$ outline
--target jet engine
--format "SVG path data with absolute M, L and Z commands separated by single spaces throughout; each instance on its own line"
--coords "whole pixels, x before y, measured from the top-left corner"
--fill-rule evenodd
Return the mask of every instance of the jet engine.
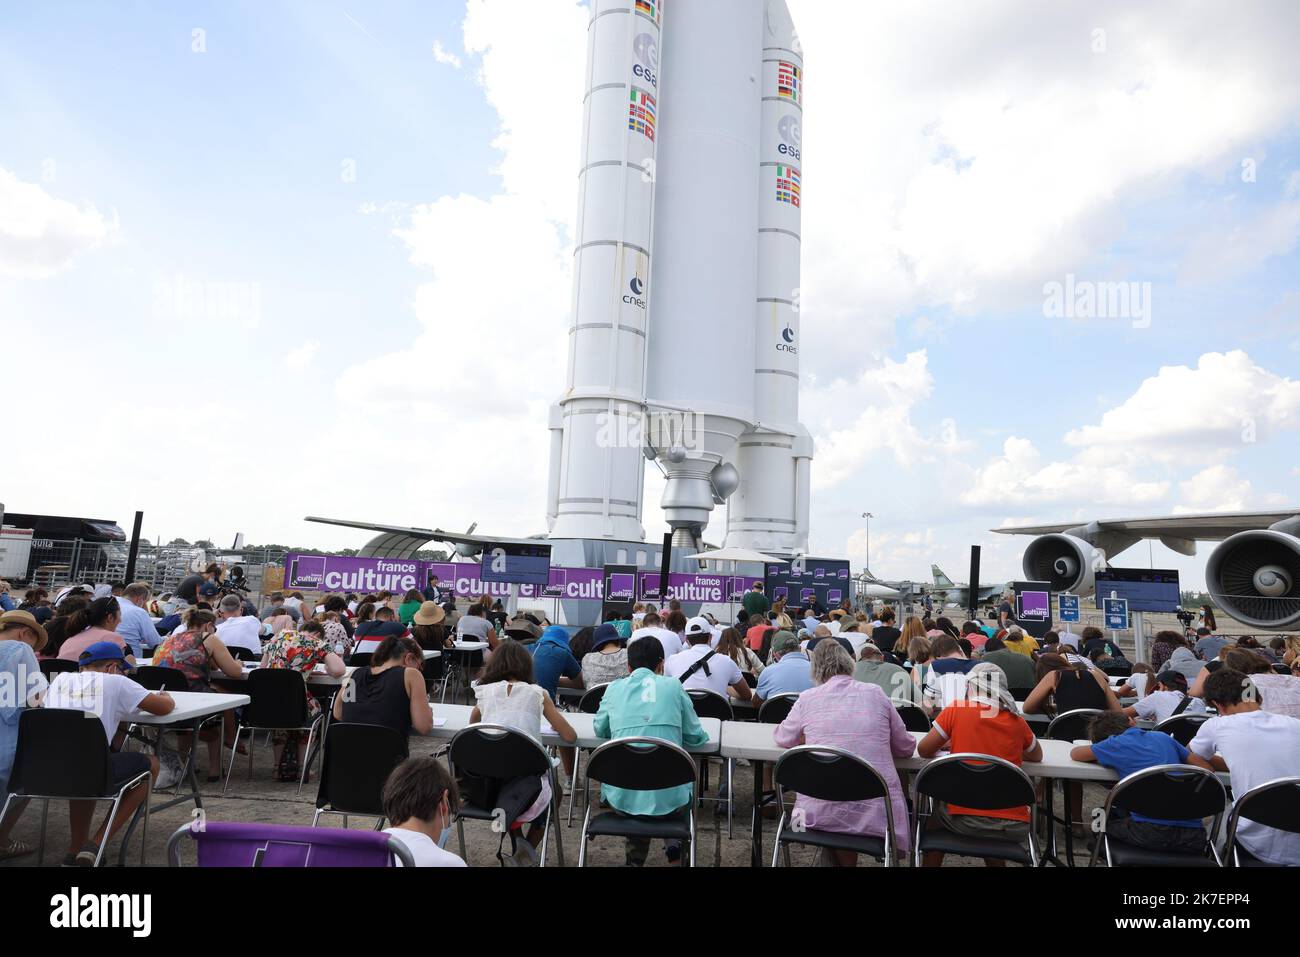
M 1084 540 L 1065 533 L 1052 533 L 1036 537 L 1025 550 L 1022 565 L 1027 580 L 1050 582 L 1052 592 L 1068 592 L 1081 596 L 1091 596 L 1095 590 L 1095 570 L 1105 567 L 1105 554 Z
M 1233 618 L 1252 627 L 1272 629 L 1289 628 L 1300 624 L 1300 538 L 1278 530 L 1263 529 L 1240 532 L 1224 540 L 1208 558 L 1206 576 L 1208 588 L 1217 605 Z

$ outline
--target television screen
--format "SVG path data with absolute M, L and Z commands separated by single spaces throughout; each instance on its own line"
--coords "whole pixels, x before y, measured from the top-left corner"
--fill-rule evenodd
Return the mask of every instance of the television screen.
M 1132 569 L 1111 567 L 1095 574 L 1096 589 L 1095 596 L 1097 609 L 1102 609 L 1104 599 L 1114 597 L 1128 600 L 1129 612 L 1173 612 L 1180 604 L 1179 575 L 1177 570 L 1159 569 Z
M 550 582 L 551 546 L 544 544 L 520 544 L 492 543 L 484 547 L 480 571 L 480 580 L 487 582 L 547 586 Z

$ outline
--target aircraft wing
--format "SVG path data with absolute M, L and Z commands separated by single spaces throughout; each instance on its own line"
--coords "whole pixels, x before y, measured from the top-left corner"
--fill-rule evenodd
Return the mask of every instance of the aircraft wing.
M 1222 512 L 1125 519 L 1102 519 L 1094 522 L 1099 531 L 1118 533 L 1145 539 L 1165 538 L 1191 540 L 1222 540 L 1242 531 L 1264 528 L 1296 516 L 1300 516 L 1300 507 L 1276 511 Z M 1075 528 L 1095 524 L 1087 521 L 1073 521 L 1046 525 L 1007 526 L 991 529 L 994 533 L 1016 535 L 1039 535 L 1065 532 Z
M 375 523 L 308 516 L 306 521 L 365 530 L 379 533 L 360 551 L 363 557 L 380 557 L 409 558 L 431 541 L 466 546 L 483 546 L 493 544 L 536 544 L 539 539 L 524 539 L 497 537 L 445 532 L 440 529 L 398 526 Z

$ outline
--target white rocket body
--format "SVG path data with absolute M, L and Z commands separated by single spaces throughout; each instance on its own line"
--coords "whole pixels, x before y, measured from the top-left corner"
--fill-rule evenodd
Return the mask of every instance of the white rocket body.
M 641 504 L 645 461 L 655 460 L 668 478 L 661 506 L 679 544 L 698 544 L 715 506 L 728 499 L 728 543 L 792 552 L 806 546 L 810 440 L 798 422 L 798 310 L 802 60 L 784 0 L 594 0 L 589 30 L 588 73 L 567 391 L 551 413 L 552 456 L 548 497 L 549 537 L 642 541 Z

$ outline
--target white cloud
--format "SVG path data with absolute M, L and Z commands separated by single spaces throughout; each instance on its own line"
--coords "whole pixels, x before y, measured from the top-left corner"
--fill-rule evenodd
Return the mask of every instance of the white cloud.
M 432 52 L 436 62 L 452 66 L 456 69 L 462 68 L 462 61 L 458 56 L 446 50 L 440 40 L 435 40 L 432 47 Z
M 973 506 L 1017 506 L 1027 504 L 1065 504 L 1076 502 L 1095 504 L 1153 503 L 1163 498 L 1169 490 L 1168 481 L 1141 481 L 1122 466 L 1092 465 L 1078 461 L 1055 461 L 1044 463 L 1041 454 L 1030 440 L 1013 436 L 1006 439 L 1002 454 L 977 469 L 973 483 L 961 496 L 961 503 Z
M 1249 508 L 1253 497 L 1251 483 L 1239 476 L 1235 468 L 1220 463 L 1203 469 L 1179 485 L 1180 503 L 1173 509 L 1177 513 L 1193 513 L 1215 511 L 1241 511 Z
M 39 185 L 20 182 L 15 174 L 0 168 L 0 274 L 29 279 L 43 279 L 54 275 L 67 267 L 78 253 L 97 247 L 109 239 L 118 229 L 117 218 L 108 219 L 93 206 L 79 207 L 71 202 L 53 197 Z
M 309 341 L 301 344 L 287 353 L 284 360 L 286 367 L 295 370 L 304 370 L 312 364 L 320 348 L 320 343 L 316 341 Z
M 931 396 L 934 384 L 925 350 L 909 353 L 902 363 L 886 357 L 880 365 L 865 370 L 853 381 L 838 380 L 825 387 L 814 387 L 805 397 L 804 416 L 815 436 L 816 452 L 813 480 L 814 490 L 828 488 L 856 474 L 868 462 L 889 455 L 899 466 L 907 468 L 968 450 L 972 446 L 958 437 L 955 421 L 945 418 L 936 434 L 926 435 L 912 422 L 912 410 Z M 852 423 L 837 422 L 844 409 L 859 410 Z
M 1182 13 L 1164 5 L 1137 7 L 1115 0 L 1045 7 L 1030 0 L 993 4 L 833 4 L 818 0 L 789 0 L 806 55 L 803 302 L 829 327 L 822 333 L 828 346 L 848 323 L 868 342 L 888 345 L 898 313 L 934 305 L 973 310 L 1037 302 L 1043 282 L 1071 271 L 1082 274 L 1096 255 L 1125 234 L 1133 209 L 1179 187 L 1189 173 L 1220 178 L 1300 110 L 1300 74 L 1294 68 L 1292 41 L 1300 25 L 1300 9 L 1292 5 L 1198 5 Z M 1266 213 L 1254 230 L 1280 249 L 1289 228 L 1289 213 L 1274 222 Z M 1100 25 L 1106 30 L 1106 53 L 1091 52 L 1092 30 Z
M 1163 366 L 1156 375 L 1145 380 L 1127 400 L 1103 414 L 1099 423 L 1069 431 L 1063 441 L 1098 459 L 1139 453 L 1144 457 L 1173 462 L 1193 451 L 1203 456 L 1265 441 L 1274 431 L 1300 428 L 1300 381 L 1270 372 L 1255 363 L 1244 351 L 1202 354 L 1194 369 L 1187 366 Z

